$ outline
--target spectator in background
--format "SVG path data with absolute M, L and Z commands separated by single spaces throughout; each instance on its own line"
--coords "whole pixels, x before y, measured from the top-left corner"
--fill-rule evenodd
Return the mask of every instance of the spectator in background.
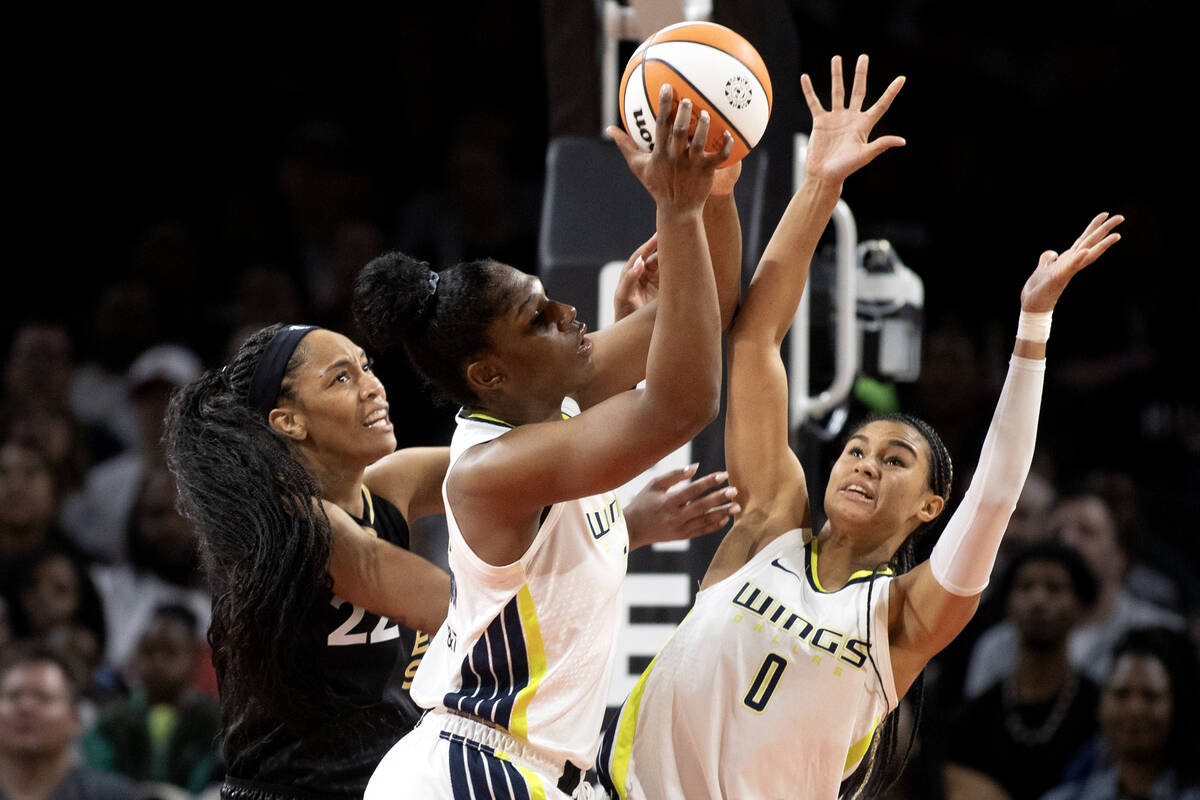
M 1098 684 L 1107 676 L 1112 648 L 1128 630 L 1139 627 L 1162 626 L 1179 629 L 1185 624 L 1180 616 L 1135 597 L 1123 585 L 1129 562 L 1128 551 L 1112 514 L 1102 498 L 1094 494 L 1071 491 L 1060 497 L 1048 521 L 1047 530 L 1051 537 L 1078 551 L 1098 580 L 1097 601 L 1083 621 L 1070 635 L 1069 652 L 1072 664 Z M 969 697 L 977 696 L 994 684 L 1012 675 L 1016 665 L 1017 631 L 1009 621 L 994 626 L 980 637 L 970 657 L 964 692 Z
M 139 782 L 169 783 L 197 794 L 222 776 L 215 743 L 220 729 L 219 709 L 214 698 L 190 688 L 199 657 L 197 618 L 185 605 L 165 605 L 157 607 L 139 639 L 133 662 L 136 682 L 132 697 L 105 710 L 98 724 L 84 735 L 84 749 L 88 766 L 124 775 Z
M 0 441 L 0 587 L 10 587 L 14 579 L 14 565 L 23 556 L 51 544 L 71 548 L 65 536 L 56 525 L 57 507 L 57 488 L 52 466 L 46 453 L 33 442 L 8 435 Z
M 73 743 L 80 731 L 79 690 L 69 666 L 51 649 L 33 647 L 12 649 L 0 665 L 0 800 L 128 800 L 136 796 L 136 785 L 121 776 L 109 775 L 74 764 Z
M 36 319 L 23 322 L 13 336 L 4 366 L 4 401 L 6 406 L 27 407 L 57 407 L 66 405 L 74 369 L 71 339 L 67 328 L 61 323 Z
M 1006 604 L 1008 618 L 1017 632 L 1019 645 L 1016 672 L 963 707 L 951 724 L 945 773 L 947 800 L 966 800 L 1005 795 L 1012 800 L 1034 800 L 1061 781 L 1067 764 L 1093 737 L 1099 688 L 1070 665 L 1067 649 L 1068 635 L 1096 599 L 1096 581 L 1077 552 L 1055 541 L 1035 542 L 1015 555 L 995 591 Z
M 127 375 L 127 391 L 138 420 L 140 434 L 138 447 L 100 463 L 89 471 L 82 494 L 63 506 L 62 523 L 67 532 L 80 547 L 105 562 L 116 563 L 128 559 L 126 532 L 138 492 L 146 476 L 154 467 L 165 464 L 161 440 L 166 407 L 172 391 L 198 377 L 202 367 L 198 357 L 190 350 L 174 344 L 160 344 L 147 349 L 133 361 Z
M 1150 529 L 1143 513 L 1139 488 L 1130 473 L 1117 469 L 1098 469 L 1090 472 L 1084 482 L 1087 491 L 1104 499 L 1113 516 L 1122 540 L 1130 546 L 1131 562 L 1125 578 L 1125 586 L 1131 594 L 1150 603 L 1183 614 L 1200 600 L 1200 589 L 1192 577 L 1196 569 L 1174 544 Z M 1180 539 L 1180 532 L 1176 531 L 1176 540 Z
M 24 555 L 17 563 L 12 581 L 5 589 L 13 603 L 13 627 L 17 637 L 42 637 L 59 624 L 75 620 L 83 621 L 87 626 L 103 631 L 103 612 L 99 596 L 81 564 L 66 550 L 52 546 L 47 546 Z
M 127 377 L 128 368 L 136 356 L 151 346 L 157 339 L 159 302 L 143 282 L 125 281 L 108 286 L 97 299 L 85 340 L 87 346 L 76 368 L 70 391 L 70 407 L 79 421 L 89 432 L 92 454 L 97 463 L 126 450 L 139 448 L 141 435 L 135 410 L 129 400 Z
M 1195 724 L 1197 708 L 1196 678 L 1198 665 L 1186 637 L 1166 628 L 1132 630 L 1114 649 L 1112 666 L 1101 693 L 1099 716 L 1102 737 L 1090 769 L 1083 777 L 1060 786 L 1044 796 L 1043 800 L 1112 800 L 1142 798 L 1150 800 L 1200 800 L 1200 777 L 1196 757 L 1200 750 Z
M 11 582 L 3 587 L 9 606 L 13 636 L 18 640 L 37 641 L 56 650 L 72 668 L 74 680 L 81 693 L 80 710 L 86 723 L 93 722 L 98 707 L 124 692 L 124 685 L 104 661 L 106 634 L 104 609 L 99 595 L 84 565 L 68 550 L 50 545 L 26 554 L 15 563 Z
M 984 589 L 978 609 L 959 636 L 936 657 L 937 671 L 931 685 L 936 703 L 955 710 L 962 697 L 966 673 L 973 648 L 981 635 L 1006 617 L 1005 598 L 999 597 L 998 582 L 994 582 Z M 1044 535 L 1044 528 L 1057 493 L 1052 477 L 1054 470 L 1044 453 L 1035 453 L 1034 461 L 1002 539 L 997 557 L 995 574 L 1003 575 L 1011 558 L 1025 547 Z
M 1057 498 L 1057 489 L 1050 474 L 1051 470 L 1044 468 L 1039 470 L 1037 456 L 1027 478 L 1002 540 L 998 557 L 998 564 L 1002 569 L 1014 555 L 1044 536 L 1044 528 Z
M 87 471 L 91 465 L 89 437 L 68 406 L 43 404 L 10 410 L 3 422 L 4 429 L 14 438 L 34 443 L 45 455 L 50 463 L 54 476 L 57 498 L 64 499 L 81 489 Z
M 149 467 L 137 489 L 125 537 L 125 550 L 129 560 L 117 564 L 93 566 L 92 574 L 107 611 L 108 647 L 106 653 L 108 661 L 124 672 L 135 654 L 138 639 L 153 620 L 156 608 L 164 603 L 180 604 L 198 619 L 198 637 L 204 637 L 211 619 L 211 598 L 204 587 L 199 567 L 198 542 L 193 526 L 176 510 L 176 481 L 164 464 Z

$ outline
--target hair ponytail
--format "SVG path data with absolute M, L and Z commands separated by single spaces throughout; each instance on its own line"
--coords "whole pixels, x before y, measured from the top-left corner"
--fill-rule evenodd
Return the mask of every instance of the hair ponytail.
M 173 396 L 166 415 L 167 462 L 177 481 L 179 511 L 194 523 L 199 538 L 201 562 L 214 600 L 209 638 L 220 681 L 223 716 L 228 726 L 252 703 L 278 720 L 291 720 L 329 704 L 330 691 L 316 680 L 307 665 L 320 634 L 311 619 L 320 590 L 332 587 L 327 567 L 331 549 L 330 526 L 319 503 L 319 486 L 297 458 L 290 441 L 270 428 L 247 403 L 253 369 L 280 325 L 273 325 L 249 336 L 227 368 L 207 372 Z M 288 374 L 305 358 L 299 347 L 288 365 Z

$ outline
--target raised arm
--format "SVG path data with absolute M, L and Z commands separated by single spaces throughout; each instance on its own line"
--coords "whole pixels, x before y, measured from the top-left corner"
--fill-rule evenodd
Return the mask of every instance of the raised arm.
M 614 296 L 615 324 L 591 335 L 596 373 L 586 391 L 575 398 L 582 408 L 587 408 L 640 382 L 646 376 L 646 361 L 657 310 L 658 282 L 658 237 L 656 233 L 630 256 L 622 270 Z M 741 278 L 741 229 L 733 191 L 741 171 L 741 163 L 716 170 L 712 190 L 704 206 L 702 217 L 711 260 L 715 275 L 722 330 L 727 330 L 738 304 Z
M 733 191 L 741 173 L 741 161 L 717 171 L 712 191 L 704 207 L 703 219 L 714 270 L 721 317 L 721 330 L 727 332 L 732 322 L 740 301 L 742 265 L 742 237 L 739 216 Z
M 809 525 L 809 501 L 801 465 L 789 446 L 787 376 L 779 350 L 803 293 L 811 259 L 839 198 L 844 180 L 885 150 L 905 143 L 896 135 L 869 140 L 870 133 L 903 85 L 903 78 L 895 78 L 877 102 L 864 111 L 868 57 L 859 56 L 848 106 L 845 101 L 840 57 L 831 60 L 832 102 L 828 112 L 822 106 L 807 75 L 802 76 L 802 86 L 813 120 L 804 181 L 786 209 L 763 254 L 731 330 L 728 349 L 728 400 L 725 436 L 726 465 L 730 483 L 737 488 L 744 513 L 719 547 L 703 583 L 709 586 L 736 570 L 771 540 L 790 529 Z
M 1051 313 L 1069 280 L 1121 238 L 1113 230 L 1124 218 L 1103 213 L 1094 218 L 1074 244 L 1060 255 L 1052 251 L 1045 252 L 1021 292 L 1021 314 L 1010 367 L 969 488 L 937 541 L 929 560 L 892 582 L 889 612 L 889 640 L 897 694 L 902 695 L 928 661 L 961 631 L 975 611 L 980 593 L 987 585 L 1001 539 L 1021 491 L 1034 453 Z
M 727 137 L 723 153 L 704 153 L 708 116 L 702 113 L 690 145 L 687 136 L 691 102 L 682 100 L 673 125 L 668 121 L 671 104 L 670 88 L 665 86 L 660 101 L 658 148 L 645 154 L 620 130 L 610 129 L 631 169 L 656 200 L 660 289 L 656 320 L 650 344 L 645 389 L 622 392 L 567 421 L 524 425 L 493 441 L 467 450 L 450 476 L 446 489 L 458 515 L 467 515 L 503 528 L 526 531 L 544 506 L 618 487 L 694 436 L 714 418 L 719 404 L 720 370 L 720 321 L 713 273 L 701 217 L 717 165 L 732 147 Z M 516 540 L 492 555 L 497 559 L 525 548 Z

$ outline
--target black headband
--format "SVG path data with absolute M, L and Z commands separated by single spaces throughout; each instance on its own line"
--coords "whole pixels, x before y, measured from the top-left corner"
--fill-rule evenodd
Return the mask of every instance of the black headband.
M 291 325 L 283 328 L 272 337 L 256 366 L 252 375 L 248 400 L 250 408 L 259 412 L 265 420 L 273 409 L 280 390 L 287 364 L 299 343 L 306 335 L 318 327 L 309 325 Z

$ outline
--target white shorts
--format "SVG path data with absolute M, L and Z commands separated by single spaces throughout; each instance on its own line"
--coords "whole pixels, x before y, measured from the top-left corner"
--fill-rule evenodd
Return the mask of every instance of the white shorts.
M 443 708 L 426 712 L 417 726 L 391 748 L 374 771 L 364 795 L 364 800 L 400 800 L 404 798 L 445 798 L 455 800 L 571 800 L 591 797 L 591 786 L 582 780 L 573 795 L 567 795 L 556 787 L 562 769 L 537 756 L 528 746 L 501 731 L 469 718 L 448 713 Z

